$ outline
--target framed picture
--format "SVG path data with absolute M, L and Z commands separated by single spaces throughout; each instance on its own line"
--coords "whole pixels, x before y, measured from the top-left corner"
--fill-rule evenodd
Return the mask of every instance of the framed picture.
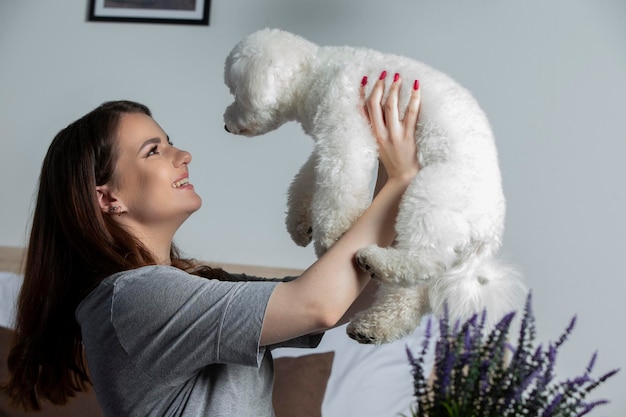
M 209 25 L 209 14 L 210 0 L 89 0 L 89 10 L 88 21 L 126 22 L 205 25 Z

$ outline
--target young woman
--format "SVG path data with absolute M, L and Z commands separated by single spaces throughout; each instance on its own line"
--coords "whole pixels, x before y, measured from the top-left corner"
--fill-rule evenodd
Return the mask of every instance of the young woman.
M 15 404 L 38 410 L 41 399 L 62 405 L 74 394 L 92 383 L 105 416 L 272 416 L 272 391 L 273 370 L 270 350 L 273 345 L 316 346 L 323 331 L 343 322 L 371 296 L 368 276 L 355 264 L 355 251 L 371 244 L 390 245 L 394 237 L 394 222 L 401 196 L 419 170 L 414 139 L 420 101 L 417 81 L 405 114 L 399 114 L 398 97 L 401 80 L 397 74 L 384 101 L 384 72 L 365 102 L 364 109 L 377 139 L 383 168 L 372 204 L 348 231 L 321 257 L 297 279 L 281 282 L 237 281 L 237 277 L 181 258 L 172 240 L 179 226 L 202 205 L 189 178 L 190 154 L 175 147 L 144 105 L 123 101 L 105 103 L 64 129 L 54 138 L 43 163 L 17 316 L 16 337 L 9 358 L 10 381 L 5 389 Z

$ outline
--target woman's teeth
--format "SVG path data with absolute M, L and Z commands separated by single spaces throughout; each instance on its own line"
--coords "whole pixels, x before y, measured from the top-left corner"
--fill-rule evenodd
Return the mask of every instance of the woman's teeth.
M 173 183 L 172 182 L 172 187 L 174 188 L 178 188 L 186 185 L 189 184 L 189 179 L 187 178 L 180 180 Z

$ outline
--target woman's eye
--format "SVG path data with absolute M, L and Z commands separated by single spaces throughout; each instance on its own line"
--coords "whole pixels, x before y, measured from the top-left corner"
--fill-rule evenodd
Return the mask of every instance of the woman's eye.
M 157 151 L 158 147 L 156 145 L 152 147 L 147 154 L 148 157 L 154 155 L 158 154 L 159 152 Z

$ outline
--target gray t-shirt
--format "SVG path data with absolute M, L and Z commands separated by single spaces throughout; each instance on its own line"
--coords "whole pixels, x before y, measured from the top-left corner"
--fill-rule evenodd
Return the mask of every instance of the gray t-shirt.
M 168 266 L 149 266 L 116 274 L 107 278 L 81 302 L 76 311 L 96 396 L 105 416 L 109 417 L 162 416 L 239 416 L 273 416 L 272 400 L 273 366 L 269 349 L 258 346 L 267 302 L 277 282 L 225 282 L 200 278 Z M 315 346 L 322 337 L 296 339 L 290 346 Z

